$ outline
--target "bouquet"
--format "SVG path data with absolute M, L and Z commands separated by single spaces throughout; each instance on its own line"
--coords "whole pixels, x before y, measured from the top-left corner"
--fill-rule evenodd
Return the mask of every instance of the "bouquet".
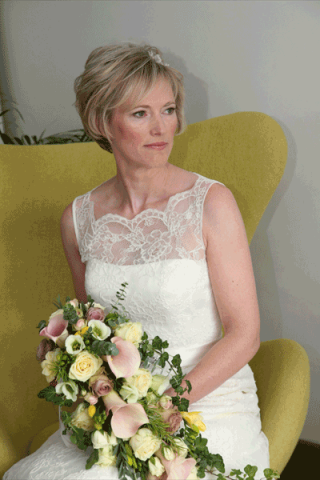
M 219 480 L 232 478 L 253 480 L 258 467 L 247 465 L 243 473 L 239 470 L 232 470 L 229 476 L 224 476 L 225 469 L 222 456 L 210 453 L 206 445 L 207 441 L 201 434 L 206 428 L 200 412 L 188 412 L 189 401 L 181 396 L 192 389 L 190 382 L 185 379 L 186 389 L 181 386 L 184 377 L 181 367 L 181 359 L 178 354 L 171 358 L 166 350 L 169 345 L 159 337 L 149 339 L 140 322 L 131 322 L 121 302 L 125 297 L 127 283 L 123 283 L 116 295 L 118 300 L 109 313 L 89 296 L 86 304 L 67 298 L 63 305 L 59 296 L 54 305 L 58 308 L 50 317 L 48 323 L 42 319 L 38 326 L 40 335 L 44 337 L 37 350 L 37 358 L 41 362 L 42 372 L 50 385 L 39 392 L 38 396 L 60 407 L 77 406 L 73 412 L 61 411 L 61 419 L 65 427 L 62 433 L 70 436 L 70 441 L 80 449 L 91 451 L 86 463 L 86 470 L 96 464 L 102 467 L 116 466 L 120 480 L 130 479 L 153 480 L 196 480 L 205 477 L 205 472 L 210 472 Z M 264 473 L 266 479 L 279 478 L 277 472 L 267 468 Z M 167 375 L 153 373 L 156 368 L 162 368 L 169 367 Z M 171 397 L 164 393 L 171 385 L 177 396 Z

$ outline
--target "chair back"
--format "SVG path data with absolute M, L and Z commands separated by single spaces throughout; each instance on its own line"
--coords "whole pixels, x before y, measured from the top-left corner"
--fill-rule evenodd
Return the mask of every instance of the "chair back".
M 269 441 L 270 461 L 271 468 L 281 473 L 289 460 L 298 442 L 305 420 L 308 408 L 310 393 L 310 368 L 307 353 L 301 345 L 292 339 L 277 339 L 261 342 L 259 351 L 249 363 L 254 373 L 261 412 L 262 429 Z
M 57 411 L 51 404 L 37 398 L 37 392 L 48 385 L 34 356 L 40 340 L 36 328 L 40 320 L 47 319 L 54 309 L 52 302 L 58 295 L 74 297 L 71 275 L 63 251 L 60 236 L 60 218 L 66 206 L 77 196 L 83 194 L 116 174 L 114 156 L 103 150 L 95 143 L 79 143 L 77 144 L 22 146 L 0 145 L 0 257 L 2 266 L 0 276 L 0 303 L 4 317 L 0 323 L 0 359 L 2 370 L 2 394 L 0 400 L 0 421 L 2 426 L 10 435 L 15 449 L 21 457 L 25 455 L 31 438 L 49 424 L 57 420 Z M 280 126 L 269 116 L 256 112 L 241 112 L 212 119 L 190 125 L 182 135 L 177 136 L 169 161 L 180 167 L 220 181 L 232 190 L 239 205 L 250 241 L 262 215 L 281 178 L 286 163 L 287 147 L 285 136 Z

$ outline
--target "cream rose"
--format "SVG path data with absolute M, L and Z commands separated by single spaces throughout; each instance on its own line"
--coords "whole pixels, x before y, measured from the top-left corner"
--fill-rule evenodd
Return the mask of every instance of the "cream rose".
M 42 374 L 44 374 L 48 383 L 52 382 L 56 376 L 54 366 L 55 368 L 55 363 L 57 360 L 57 355 L 61 352 L 60 348 L 55 349 L 57 350 L 47 352 L 45 356 L 45 360 L 41 361 Z
M 96 464 L 102 467 L 116 466 L 116 457 L 113 453 L 113 447 L 109 445 L 101 449 L 99 449 L 99 458 Z
M 141 340 L 143 334 L 143 330 L 142 325 L 140 322 L 128 322 L 123 324 L 116 328 L 115 333 L 114 331 L 115 336 L 121 337 L 123 339 L 131 342 L 137 347 L 138 347 Z
M 88 431 L 93 431 L 95 428 L 93 419 L 89 416 L 88 411 L 88 409 L 84 403 L 80 403 L 74 413 L 72 414 L 72 418 L 71 422 L 74 426 L 82 429 Z
M 82 351 L 76 356 L 76 360 L 71 366 L 69 373 L 69 378 L 85 382 L 93 375 L 94 375 L 101 366 L 103 362 L 103 360 L 94 356 L 94 355 L 86 351 Z
M 126 378 L 125 381 L 124 385 L 128 385 L 136 387 L 137 390 L 139 395 L 139 399 L 145 397 L 147 394 L 149 388 L 150 388 L 152 381 L 152 376 L 149 370 L 141 368 L 139 368 L 135 374 L 131 377 Z
M 163 455 L 166 460 L 170 461 L 174 460 L 175 456 L 176 456 L 172 449 L 168 447 L 164 447 L 163 450 Z
M 98 430 L 96 430 L 91 436 L 92 443 L 94 449 L 98 449 L 103 448 L 107 446 L 112 446 L 117 445 L 117 441 L 115 436 L 114 434 L 108 435 L 107 432 L 103 432 L 103 433 Z
M 137 402 L 140 397 L 139 398 L 139 393 L 136 387 L 133 385 L 124 384 L 120 390 L 119 393 L 122 398 L 128 402 L 126 403 L 137 403 Z
M 150 430 L 146 428 L 140 428 L 136 434 L 130 439 L 129 443 L 133 450 L 136 457 L 143 461 L 145 461 L 151 457 L 160 447 L 162 442 L 161 439 L 152 434 Z
M 184 458 L 186 458 L 188 453 L 188 447 L 184 441 L 177 437 L 173 439 L 175 444 L 178 448 L 178 455 Z
M 160 375 L 161 374 L 157 374 L 152 376 L 152 381 L 151 388 L 156 394 L 161 395 L 170 387 L 170 380 L 168 376 Z
M 148 463 L 149 470 L 151 474 L 157 477 L 159 477 L 164 473 L 165 469 L 158 457 L 151 457 Z

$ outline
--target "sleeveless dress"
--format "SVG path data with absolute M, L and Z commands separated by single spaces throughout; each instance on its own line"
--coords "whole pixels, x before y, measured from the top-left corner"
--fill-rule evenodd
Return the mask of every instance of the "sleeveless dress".
M 97 302 L 110 309 L 122 282 L 128 282 L 125 299 L 123 303 L 132 320 L 141 322 L 150 339 L 157 335 L 169 342 L 168 352 L 173 355 L 179 353 L 182 359 L 183 372 L 187 374 L 222 335 L 222 327 L 210 283 L 202 234 L 202 220 L 203 206 L 207 192 L 212 184 L 220 183 L 195 173 L 196 180 L 193 188 L 170 197 L 165 210 L 147 209 L 130 220 L 115 214 L 107 214 L 96 220 L 94 214 L 94 204 L 91 200 L 91 192 L 76 198 L 73 203 L 73 213 L 74 225 L 82 261 L 86 263 L 85 285 L 87 293 Z M 259 468 L 255 479 L 264 479 L 263 470 L 269 467 L 269 450 L 268 439 L 262 431 L 255 381 L 251 367 L 247 364 L 210 394 L 190 405 L 189 411 L 200 411 L 207 428 L 201 435 L 208 439 L 209 452 L 222 454 L 227 475 L 232 468 L 243 468 L 248 464 L 255 465 Z M 90 450 L 83 452 L 69 442 L 67 437 L 61 435 L 62 425 L 35 453 L 21 460 L 7 471 L 2 480 L 118 480 L 116 467 L 102 468 L 96 465 L 88 470 L 84 469 Z M 216 479 L 216 475 L 206 474 L 206 479 Z

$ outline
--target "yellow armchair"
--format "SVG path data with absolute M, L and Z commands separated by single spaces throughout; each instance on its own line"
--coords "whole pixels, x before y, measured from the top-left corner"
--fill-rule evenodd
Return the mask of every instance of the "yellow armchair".
M 58 294 L 74 296 L 71 277 L 61 244 L 59 222 L 64 209 L 75 197 L 88 191 L 116 173 L 114 158 L 94 143 L 77 144 L 34 146 L 0 145 L 0 255 L 2 267 L 0 275 L 0 302 L 2 314 L 0 325 L 0 359 L 2 370 L 2 388 L 0 416 L 0 475 L 19 459 L 38 448 L 57 427 L 58 411 L 50 404 L 37 398 L 37 392 L 47 385 L 35 356 L 39 338 L 35 327 L 41 319 L 47 319 L 52 310 L 52 301 Z M 185 133 L 177 138 L 169 161 L 183 168 L 220 181 L 230 188 L 236 198 L 245 223 L 249 242 L 283 174 L 287 153 L 287 144 L 281 127 L 269 116 L 256 112 L 241 112 L 204 121 L 189 126 Z M 270 440 L 271 466 L 280 470 L 290 456 L 303 425 L 307 401 L 307 381 L 300 395 L 305 407 L 294 430 L 287 431 L 291 439 L 280 461 L 274 454 L 280 454 L 279 439 L 277 425 L 281 421 L 285 413 L 275 409 L 273 399 L 265 403 L 264 398 L 270 399 L 270 390 L 286 396 L 286 374 L 280 375 L 277 362 L 271 363 L 269 370 L 259 368 L 260 349 L 262 353 L 263 344 L 252 362 L 256 375 L 264 429 Z M 273 383 L 280 384 L 275 390 Z M 262 365 L 266 361 L 262 355 Z

